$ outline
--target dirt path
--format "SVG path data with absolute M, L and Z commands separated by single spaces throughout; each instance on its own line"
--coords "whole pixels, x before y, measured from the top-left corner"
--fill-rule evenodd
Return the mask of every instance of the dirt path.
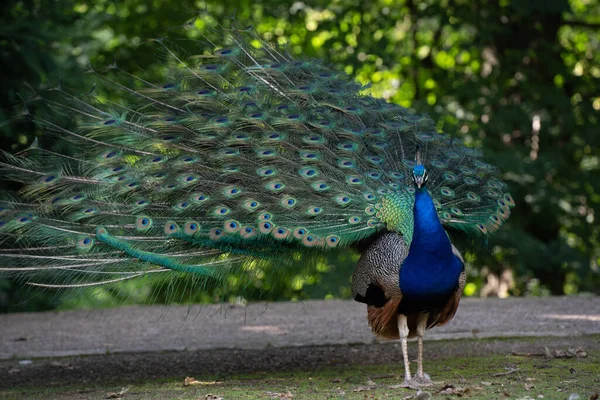
M 363 305 L 342 301 L 303 303 L 278 303 L 262 306 L 223 308 L 213 307 L 191 308 L 132 307 L 99 311 L 1 315 L 0 321 L 0 378 L 0 388 L 81 384 L 92 385 L 129 383 L 156 379 L 210 376 L 261 371 L 304 370 L 333 365 L 357 365 L 401 362 L 399 347 L 395 342 L 380 343 L 371 336 L 365 320 L 365 311 Z M 447 357 L 522 352 L 544 353 L 546 347 L 553 349 L 582 347 L 589 352 L 600 352 L 600 298 L 565 298 L 486 300 L 467 299 L 450 325 L 429 331 L 424 355 L 429 359 L 442 359 Z
M 129 352 L 146 352 L 213 349 L 260 349 L 270 347 L 285 347 L 369 343 L 374 341 L 366 322 L 366 306 L 352 301 L 309 301 L 304 303 L 287 303 L 254 304 L 248 307 L 230 306 L 158 307 L 127 307 L 104 310 L 10 314 L 0 315 L 0 359 L 69 356 Z M 600 334 L 600 297 L 556 297 L 554 298 L 467 299 L 463 301 L 454 320 L 447 325 L 427 332 L 426 340 L 529 336 L 563 336 Z

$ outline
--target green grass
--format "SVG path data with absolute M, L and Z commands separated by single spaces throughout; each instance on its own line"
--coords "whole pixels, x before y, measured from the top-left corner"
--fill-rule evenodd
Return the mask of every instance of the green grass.
M 308 371 L 302 371 L 229 376 L 225 378 L 202 376 L 192 377 L 197 380 L 196 384 L 185 386 L 183 380 L 162 380 L 128 385 L 129 389 L 121 395 L 112 398 L 133 399 L 174 399 L 199 400 L 220 398 L 224 400 L 267 399 L 405 399 L 417 393 L 413 390 L 398 387 L 402 380 L 402 365 L 369 365 L 365 366 L 330 367 Z M 491 356 L 439 359 L 426 365 L 435 385 L 426 389 L 434 399 L 460 398 L 477 399 L 538 399 L 567 399 L 574 392 L 583 400 L 591 399 L 595 392 L 600 392 L 600 354 L 589 354 L 584 358 L 552 358 L 541 356 Z M 42 389 L 20 389 L 0 391 L 0 398 L 13 399 L 104 399 L 121 390 L 121 386 L 97 387 L 75 387 L 71 386 Z

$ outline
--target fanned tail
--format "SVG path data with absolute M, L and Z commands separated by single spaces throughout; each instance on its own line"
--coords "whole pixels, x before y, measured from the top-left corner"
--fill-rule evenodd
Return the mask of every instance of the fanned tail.
M 206 37 L 196 42 L 192 57 L 165 39 L 153 40 L 165 56 L 163 82 L 151 82 L 124 72 L 114 63 L 103 73 L 94 72 L 99 84 L 116 91 L 123 100 L 117 102 L 95 89 L 78 98 L 59 87 L 43 96 L 54 117 L 35 120 L 55 142 L 43 148 L 36 144 L 18 156 L 4 154 L 0 164 L 2 178 L 24 185 L 17 195 L 5 195 L 0 204 L 0 273 L 23 275 L 28 282 L 53 287 L 91 286 L 172 271 L 189 273 L 201 279 L 223 281 L 241 274 L 260 274 L 262 265 L 278 265 L 270 271 L 286 270 L 301 256 L 348 246 L 391 229 L 411 239 L 413 191 L 409 173 L 417 145 L 423 146 L 423 162 L 430 172 L 430 190 L 444 224 L 485 234 L 495 230 L 508 214 L 512 201 L 493 167 L 480 161 L 480 153 L 437 131 L 430 119 L 366 94 L 365 88 L 319 61 L 293 59 L 284 49 L 266 44 L 250 29 L 216 27 L 214 36 L 220 37 L 217 44 Z

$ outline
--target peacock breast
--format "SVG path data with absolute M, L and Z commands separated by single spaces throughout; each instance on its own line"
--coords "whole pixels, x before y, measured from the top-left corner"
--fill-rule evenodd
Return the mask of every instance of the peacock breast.
M 464 268 L 462 261 L 453 254 L 447 257 L 429 257 L 417 254 L 413 255 L 409 254 L 400 268 L 399 277 L 399 283 L 403 298 L 403 303 L 409 303 L 413 302 L 417 305 L 421 304 L 424 307 L 434 307 L 438 305 L 442 306 L 453 293 L 457 290 L 459 282 L 460 275 Z

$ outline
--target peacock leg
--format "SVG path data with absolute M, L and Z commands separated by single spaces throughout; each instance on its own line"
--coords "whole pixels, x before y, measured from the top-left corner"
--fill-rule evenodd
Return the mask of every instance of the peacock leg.
M 397 318 L 398 324 L 399 334 L 401 342 L 405 372 L 405 379 L 402 386 L 407 387 L 413 387 L 411 376 L 408 355 L 408 348 L 407 341 L 409 333 L 407 322 L 407 316 L 399 313 Z
M 427 313 L 420 313 L 417 318 L 417 325 L 416 329 L 418 341 L 418 363 L 417 372 L 413 380 L 414 383 L 420 386 L 425 386 L 432 385 L 432 382 L 428 375 L 424 373 L 423 368 L 423 338 L 427 325 L 429 314 Z

